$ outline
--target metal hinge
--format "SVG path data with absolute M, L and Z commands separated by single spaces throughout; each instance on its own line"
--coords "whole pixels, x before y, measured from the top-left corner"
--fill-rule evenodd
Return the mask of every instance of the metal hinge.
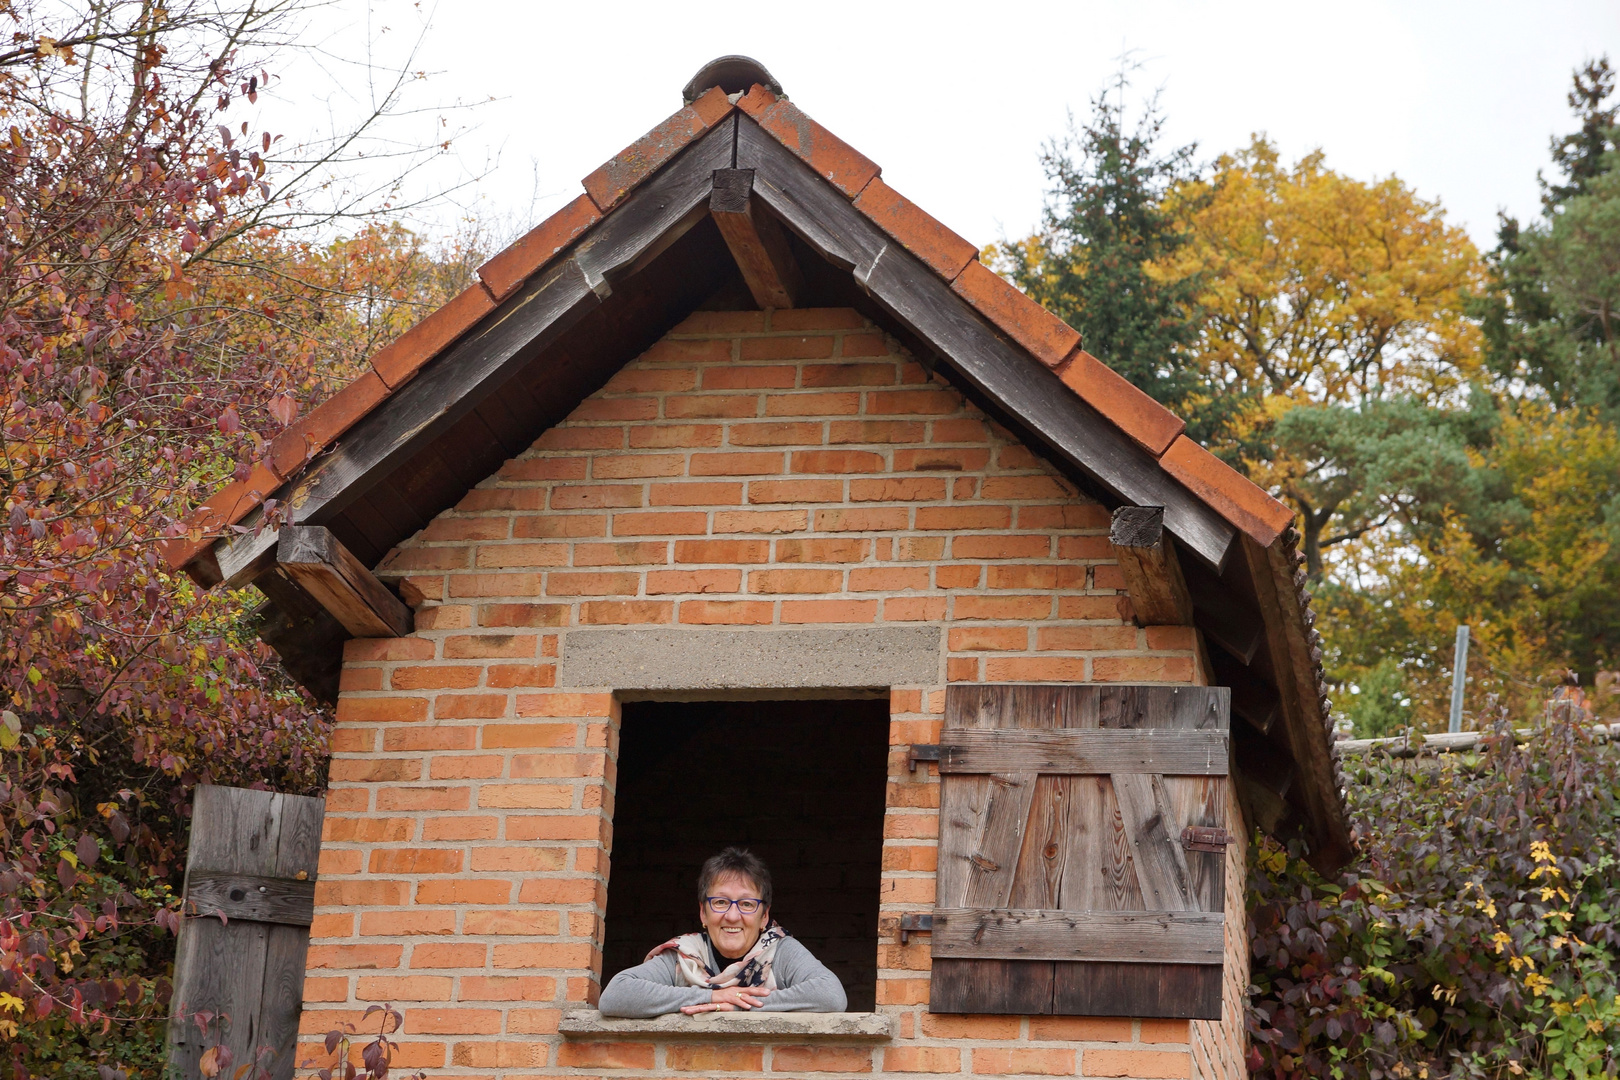
M 1180 839 L 1183 847 L 1188 850 L 1223 853 L 1233 839 L 1232 835 L 1223 828 L 1209 827 L 1189 826 L 1183 829 Z
M 902 946 L 908 945 L 909 934 L 918 933 L 931 933 L 933 926 L 933 914 L 904 914 L 900 916 L 899 927 L 899 938 Z
M 942 746 L 937 744 L 913 744 L 908 750 L 908 764 L 911 772 L 915 772 L 917 765 L 919 761 L 931 761 L 937 763 L 941 761 L 942 753 Z

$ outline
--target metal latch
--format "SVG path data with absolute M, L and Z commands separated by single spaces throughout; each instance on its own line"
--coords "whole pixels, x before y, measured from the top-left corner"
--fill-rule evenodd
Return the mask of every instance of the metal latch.
M 908 752 L 908 764 L 911 772 L 915 772 L 917 765 L 919 761 L 931 761 L 937 763 L 942 760 L 942 746 L 937 744 L 912 744 Z
M 1226 829 L 1214 827 L 1189 826 L 1183 829 L 1180 839 L 1185 850 L 1223 853 L 1234 838 Z
M 900 916 L 899 929 L 899 938 L 902 946 L 908 945 L 909 934 L 920 933 L 931 933 L 933 926 L 933 914 L 904 914 Z

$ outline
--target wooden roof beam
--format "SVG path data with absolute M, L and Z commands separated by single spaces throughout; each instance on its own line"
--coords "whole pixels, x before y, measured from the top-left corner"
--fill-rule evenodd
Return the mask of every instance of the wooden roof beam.
M 762 309 L 794 308 L 804 291 L 803 277 L 780 225 L 751 197 L 754 174 L 752 169 L 727 168 L 714 171 L 709 210 L 736 263 L 755 302 Z
M 1193 625 L 1193 603 L 1170 537 L 1164 531 L 1164 507 L 1121 506 L 1113 512 L 1109 542 L 1124 576 L 1138 625 Z
M 952 373 L 1019 421 L 1035 442 L 1053 450 L 1061 461 L 1080 470 L 1125 503 L 1164 506 L 1166 526 L 1184 547 L 1216 569 L 1223 567 L 1237 532 L 1226 520 L 1165 472 L 1156 459 L 1061 383 L 1057 375 L 988 324 L 930 268 L 896 242 L 798 158 L 746 116 L 737 119 L 737 161 L 755 170 L 753 194 L 816 254 L 852 274 L 858 285 L 883 309 L 946 361 Z
M 277 567 L 333 617 L 352 635 L 359 638 L 404 637 L 413 631 L 413 613 L 350 552 L 329 529 L 321 526 L 288 526 L 281 529 L 276 554 Z

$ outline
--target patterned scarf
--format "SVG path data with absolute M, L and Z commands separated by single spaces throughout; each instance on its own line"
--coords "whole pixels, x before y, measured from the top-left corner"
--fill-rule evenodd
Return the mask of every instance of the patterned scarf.
M 753 946 L 742 958 L 728 963 L 711 949 L 704 933 L 681 935 L 657 947 L 647 954 L 646 961 L 668 950 L 676 950 L 680 975 L 686 985 L 714 990 L 734 986 L 762 986 L 773 990 L 777 988 L 771 965 L 779 944 L 791 935 L 773 920 Z M 728 964 L 718 971 L 708 963 L 712 954 L 716 964 Z

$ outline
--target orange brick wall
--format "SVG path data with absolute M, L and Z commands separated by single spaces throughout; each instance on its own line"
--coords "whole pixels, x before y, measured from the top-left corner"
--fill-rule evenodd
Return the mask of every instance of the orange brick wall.
M 907 771 L 903 747 L 938 740 L 947 681 L 1202 682 L 1190 629 L 1136 626 L 1122 617 L 1122 582 L 1107 545 L 1108 514 L 849 310 L 695 314 L 383 563 L 417 607 L 417 632 L 407 639 L 350 641 L 346 651 L 305 998 L 304 1032 L 313 1037 L 378 1000 L 405 1010 L 399 1064 L 444 1075 L 512 1078 L 599 1072 L 1023 1074 L 1227 1078 L 1241 1061 L 1241 1013 L 1218 1025 L 1155 1021 L 933 1016 L 927 1012 L 928 938 L 899 947 L 893 921 L 933 903 L 938 781 L 928 768 Z M 555 1033 L 563 1010 L 595 1002 L 611 843 L 618 704 L 611 688 L 555 685 L 571 628 L 618 626 L 774 628 L 934 624 L 944 631 L 938 674 L 930 684 L 893 687 L 877 1002 L 900 1023 L 901 1038 L 887 1047 L 563 1042 Z M 1241 853 L 1234 901 L 1241 920 Z

